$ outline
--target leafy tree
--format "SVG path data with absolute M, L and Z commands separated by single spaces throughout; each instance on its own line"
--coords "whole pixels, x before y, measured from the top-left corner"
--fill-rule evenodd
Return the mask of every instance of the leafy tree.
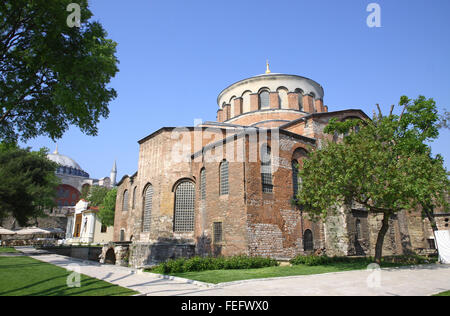
M 99 207 L 99 211 L 98 216 L 102 224 L 108 226 L 113 226 L 114 222 L 115 206 L 116 201 L 117 189 L 115 188 L 111 189 L 104 187 L 96 186 L 92 186 L 88 192 L 86 200 L 89 201 L 91 206 L 95 206 Z
M 303 169 L 299 171 L 299 176 L 302 181 L 296 202 L 314 218 L 320 217 L 325 218 L 331 214 L 335 214 L 342 209 L 349 209 L 349 205 L 355 202 L 365 207 L 368 212 L 382 217 L 382 226 L 378 234 L 375 249 L 375 261 L 381 263 L 383 242 L 392 216 L 403 210 L 410 210 L 426 204 L 431 207 L 447 206 L 444 195 L 449 190 L 447 173 L 438 158 L 432 159 L 426 142 L 438 137 L 438 117 L 434 100 L 420 96 L 413 101 L 404 96 L 400 101 L 403 111 L 400 116 L 393 114 L 394 106 L 388 116 L 383 116 L 379 108 L 379 114 L 369 121 L 351 120 L 342 123 L 332 119 L 324 132 L 331 134 L 346 134 L 342 143 L 328 142 L 323 149 L 314 151 L 304 163 Z M 430 170 L 436 171 L 432 176 L 423 177 Z
M 446 110 L 444 110 L 444 113 L 440 115 L 440 121 L 438 125 L 439 128 L 445 128 L 450 129 L 450 112 L 449 112 Z
M 25 226 L 30 219 L 44 215 L 44 209 L 48 209 L 55 206 L 56 190 L 59 180 L 55 174 L 57 166 L 55 163 L 47 159 L 47 151 L 42 149 L 37 152 L 31 152 L 30 149 L 22 149 L 13 144 L 4 144 L 0 143 L 0 177 L 3 181 L 0 181 L 0 221 L 8 216 L 12 216 L 16 219 L 20 226 Z
M 98 207 L 102 205 L 105 198 L 109 190 L 108 188 L 99 186 L 91 186 L 87 197 L 86 200 L 89 201 L 91 206 L 96 206 Z
M 46 135 L 53 139 L 60 138 L 70 125 L 75 125 L 88 135 L 96 135 L 98 119 L 109 116 L 108 103 L 116 97 L 116 90 L 106 87 L 117 72 L 116 43 L 109 39 L 101 24 L 90 20 L 93 15 L 89 9 L 87 0 L 76 1 L 80 6 L 80 27 L 69 27 L 67 21 L 69 14 L 67 7 L 73 0 L 1 0 L 0 5 L 0 139 L 11 141 L 20 138 L 24 141 L 39 135 Z
M 99 218 L 103 225 L 110 226 L 114 226 L 115 208 L 116 202 L 117 190 L 118 189 L 114 188 L 110 190 L 109 190 L 106 195 L 101 206 L 100 205 L 100 210 L 98 214 Z

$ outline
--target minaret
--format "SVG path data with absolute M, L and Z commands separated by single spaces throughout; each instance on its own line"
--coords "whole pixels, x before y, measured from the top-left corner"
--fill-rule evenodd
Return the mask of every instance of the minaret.
M 114 164 L 110 174 L 111 185 L 112 187 L 116 185 L 116 181 L 117 171 L 116 161 L 114 161 Z

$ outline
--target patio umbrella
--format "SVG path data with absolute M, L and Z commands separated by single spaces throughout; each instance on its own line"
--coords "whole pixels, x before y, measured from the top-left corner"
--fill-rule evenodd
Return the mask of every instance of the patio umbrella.
M 19 235 L 26 235 L 43 234 L 51 234 L 51 232 L 37 227 L 28 227 L 17 231 L 15 232 Z
M 15 235 L 16 233 L 16 232 L 6 229 L 2 227 L 0 227 L 0 235 Z

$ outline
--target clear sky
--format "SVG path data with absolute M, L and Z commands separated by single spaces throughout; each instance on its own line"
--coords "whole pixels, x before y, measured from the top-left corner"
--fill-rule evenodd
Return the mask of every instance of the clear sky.
M 272 72 L 294 74 L 311 78 L 321 84 L 325 91 L 324 101 L 330 111 L 361 108 L 370 116 L 378 102 L 387 113 L 391 104 L 398 104 L 401 95 L 433 97 L 441 110 L 450 106 L 450 0 L 376 0 L 381 7 L 381 28 L 369 28 L 366 23 L 368 4 L 376 1 L 350 0 L 280 0 L 276 1 L 250 0 L 161 1 L 139 0 L 90 0 L 90 6 L 95 18 L 102 23 L 111 38 L 118 43 L 119 72 L 110 84 L 118 91 L 118 97 L 110 105 L 110 117 L 99 124 L 99 135 L 95 137 L 85 136 L 73 127 L 58 142 L 59 152 L 74 158 L 93 178 L 107 177 L 116 158 L 118 169 L 118 179 L 137 170 L 138 158 L 138 140 L 164 126 L 192 126 L 196 117 L 204 121 L 215 120 L 217 108 L 216 99 L 220 91 L 232 83 L 264 72 L 266 59 L 270 60 Z M 439 139 L 432 144 L 433 152 L 442 154 L 446 161 L 446 167 L 450 170 L 450 131 L 442 131 Z M 46 147 L 53 151 L 55 145 L 49 138 L 40 137 L 25 144 L 35 149 Z

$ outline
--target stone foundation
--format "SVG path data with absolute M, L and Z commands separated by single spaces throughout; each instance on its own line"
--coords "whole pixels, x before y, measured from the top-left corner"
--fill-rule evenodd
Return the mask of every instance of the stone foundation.
M 151 266 L 164 262 L 170 259 L 176 259 L 182 257 L 189 258 L 195 256 L 195 244 L 193 240 L 189 239 L 162 238 L 155 242 L 144 243 L 142 242 L 137 242 L 130 245 L 130 264 L 132 267 L 139 268 Z

